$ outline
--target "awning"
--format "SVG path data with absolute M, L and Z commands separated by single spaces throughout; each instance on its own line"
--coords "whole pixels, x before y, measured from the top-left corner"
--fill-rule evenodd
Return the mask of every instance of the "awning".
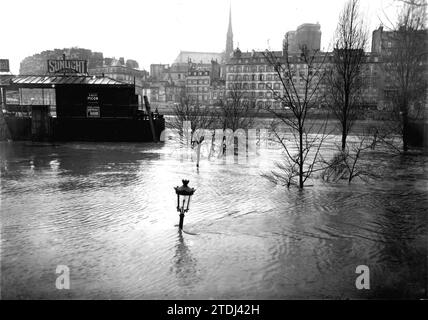
M 114 79 L 108 77 L 90 76 L 15 76 L 10 79 L 9 85 L 13 86 L 22 87 L 33 87 L 31 88 L 40 87 L 50 87 L 60 85 L 86 85 L 109 86 L 132 87 L 133 85 L 126 83 L 118 81 Z

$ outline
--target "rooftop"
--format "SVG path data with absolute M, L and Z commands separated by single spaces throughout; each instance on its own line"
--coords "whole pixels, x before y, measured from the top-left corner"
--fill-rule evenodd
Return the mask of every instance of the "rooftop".
M 223 55 L 222 53 L 206 52 L 181 51 L 180 53 L 175 60 L 174 63 L 188 63 L 190 58 L 191 62 L 198 63 L 210 64 L 212 60 L 220 62 L 222 59 Z
M 10 85 L 15 85 L 35 87 L 50 87 L 53 85 L 97 85 L 120 86 L 130 86 L 129 84 L 125 83 L 112 79 L 108 77 L 84 76 L 72 76 L 74 75 L 66 76 L 27 76 L 23 76 L 21 75 L 12 77 L 8 80 Z

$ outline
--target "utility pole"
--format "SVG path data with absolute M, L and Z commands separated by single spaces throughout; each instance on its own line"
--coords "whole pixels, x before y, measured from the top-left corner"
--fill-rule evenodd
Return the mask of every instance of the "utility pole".
M 146 109 L 146 110 L 148 114 L 150 126 L 151 127 L 152 137 L 154 142 L 158 142 L 157 139 L 154 125 L 153 120 L 151 113 L 150 104 L 146 95 L 144 95 L 144 102 Z

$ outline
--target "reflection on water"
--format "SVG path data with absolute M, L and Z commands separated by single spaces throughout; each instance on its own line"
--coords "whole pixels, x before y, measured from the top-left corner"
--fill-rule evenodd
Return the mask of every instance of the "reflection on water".
M 180 286 L 185 287 L 192 286 L 193 284 L 198 282 L 198 277 L 197 262 L 193 256 L 186 242 L 192 240 L 184 240 L 183 234 L 180 230 L 178 233 L 178 240 L 176 245 L 176 249 L 174 257 L 174 266 L 173 268 Z
M 391 157 L 374 151 L 367 160 L 377 170 L 382 170 L 384 179 L 368 184 L 328 184 L 315 179 L 307 189 L 285 191 L 272 185 L 259 175 L 269 169 L 280 156 L 277 150 L 262 150 L 257 158 L 242 165 L 203 160 L 198 171 L 193 161 L 180 161 L 172 144 L 108 144 L 84 143 L 44 144 L 16 143 L 1 143 L 1 267 L 2 298 L 196 298 L 384 298 L 388 297 L 405 298 L 426 297 L 427 275 L 426 156 L 403 156 Z M 178 232 L 174 187 L 185 177 L 196 190 L 190 210 L 186 215 L 184 233 Z M 368 265 L 371 272 L 371 291 L 360 291 L 355 288 L 355 270 L 358 265 Z M 61 264 L 70 267 L 71 289 L 60 291 L 55 288 L 56 266 Z

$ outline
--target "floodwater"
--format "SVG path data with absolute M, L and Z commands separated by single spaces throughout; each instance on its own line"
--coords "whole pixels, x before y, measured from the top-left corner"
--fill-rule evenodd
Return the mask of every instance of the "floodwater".
M 393 156 L 373 151 L 367 159 L 375 170 L 382 173 L 383 178 L 369 183 L 327 183 L 315 178 L 304 191 L 274 186 L 262 176 L 281 155 L 277 150 L 259 150 L 258 156 L 244 164 L 230 164 L 202 159 L 199 171 L 192 160 L 182 160 L 174 154 L 174 142 L 161 144 L 97 143 L 67 143 L 49 144 L 25 142 L 1 142 L 1 298 L 6 299 L 66 299 L 311 299 L 427 298 L 427 196 L 426 155 Z M 187 178 L 196 190 L 184 221 L 184 233 L 177 230 L 176 196 L 173 187 L 181 184 L 182 178 Z M 370 273 L 370 290 L 358 290 L 355 285 L 358 265 L 368 265 Z M 56 269 L 60 264 L 70 269 L 70 290 L 58 290 Z

